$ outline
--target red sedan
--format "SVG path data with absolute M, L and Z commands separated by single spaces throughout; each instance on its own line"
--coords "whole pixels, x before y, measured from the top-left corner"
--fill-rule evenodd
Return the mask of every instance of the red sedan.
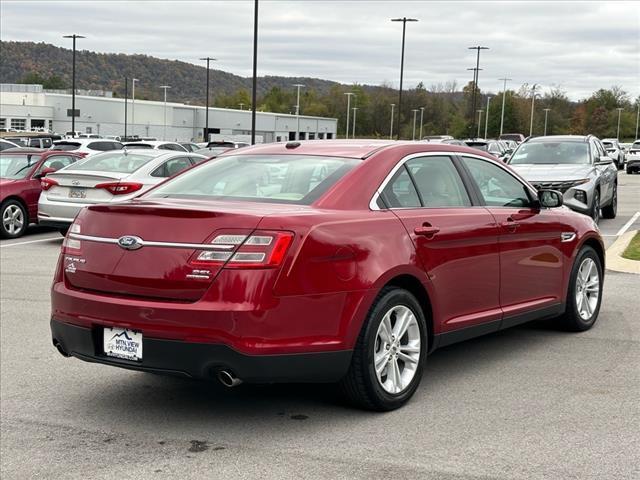
M 89 206 L 79 214 L 64 243 L 52 289 L 52 343 L 65 355 L 123 368 L 219 380 L 229 387 L 246 382 L 340 382 L 349 398 L 367 409 L 388 410 L 402 406 L 417 389 L 428 354 L 436 348 L 539 318 L 555 317 L 570 330 L 583 331 L 594 325 L 600 308 L 604 270 L 604 247 L 593 220 L 562 207 L 560 192 L 535 190 L 508 167 L 479 151 L 450 145 L 388 142 L 308 142 L 252 146 L 195 167 L 125 204 Z
M 41 191 L 40 179 L 45 175 L 64 167 L 83 157 L 74 153 L 37 149 L 17 148 L 1 151 L 0 157 L 0 237 L 5 238 L 16 238 L 22 236 L 31 222 L 37 222 L 37 213 L 38 201 Z

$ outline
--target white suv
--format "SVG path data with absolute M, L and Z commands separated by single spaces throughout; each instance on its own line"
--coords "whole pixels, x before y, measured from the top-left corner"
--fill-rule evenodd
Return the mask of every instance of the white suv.
M 123 149 L 123 143 L 114 140 L 100 139 L 68 139 L 54 142 L 50 150 L 57 150 L 77 152 L 85 155 L 85 156 L 106 151 Z

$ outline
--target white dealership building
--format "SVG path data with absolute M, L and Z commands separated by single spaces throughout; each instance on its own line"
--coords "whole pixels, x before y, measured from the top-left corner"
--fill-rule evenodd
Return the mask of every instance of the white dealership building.
M 71 130 L 72 96 L 68 93 L 44 90 L 41 85 L 0 84 L 0 128 L 20 130 L 44 129 L 63 134 Z M 206 107 L 179 103 L 127 99 L 126 105 L 126 132 L 128 136 L 155 137 L 159 139 L 183 141 L 201 141 L 204 135 Z M 114 135 L 122 136 L 125 132 L 125 99 L 112 97 L 110 92 L 87 92 L 79 91 L 76 95 L 76 111 L 75 130 L 85 133 L 96 133 L 103 136 Z M 258 112 L 256 118 L 256 137 L 266 142 L 294 140 L 298 130 L 300 139 L 336 139 L 337 119 L 311 116 Z M 238 138 L 251 133 L 251 111 L 210 107 L 209 112 L 209 133 Z

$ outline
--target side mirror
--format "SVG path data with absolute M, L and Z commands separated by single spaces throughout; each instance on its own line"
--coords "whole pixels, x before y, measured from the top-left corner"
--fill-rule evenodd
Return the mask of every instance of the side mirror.
M 554 208 L 559 207 L 563 205 L 563 196 L 561 192 L 554 190 L 538 190 L 538 196 L 539 202 L 542 207 L 549 208 Z
M 613 163 L 613 159 L 611 157 L 605 156 L 600 156 L 598 161 L 595 163 L 599 165 L 604 165 L 611 164 Z
M 57 171 L 55 168 L 47 167 L 43 169 L 34 177 L 39 179 L 44 177 L 50 173 L 53 173 Z

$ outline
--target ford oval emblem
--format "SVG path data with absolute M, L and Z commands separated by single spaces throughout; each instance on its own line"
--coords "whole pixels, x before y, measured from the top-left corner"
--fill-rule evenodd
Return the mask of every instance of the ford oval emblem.
M 117 242 L 120 247 L 127 250 L 137 250 L 143 246 L 143 241 L 140 237 L 134 236 L 126 235 L 119 238 Z

